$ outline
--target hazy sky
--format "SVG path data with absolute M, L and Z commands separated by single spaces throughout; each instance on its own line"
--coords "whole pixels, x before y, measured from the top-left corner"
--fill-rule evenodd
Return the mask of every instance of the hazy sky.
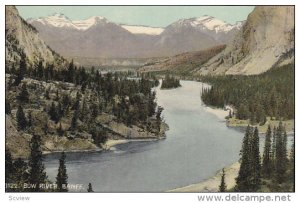
M 31 18 L 36 18 L 51 15 L 56 12 L 62 13 L 73 20 L 86 19 L 92 16 L 102 16 L 113 22 L 135 25 L 143 25 L 159 27 L 163 27 L 168 25 L 171 23 L 183 18 L 199 17 L 205 15 L 210 15 L 232 24 L 238 21 L 246 20 L 249 13 L 253 10 L 254 6 L 17 6 L 18 9 L 21 16 L 26 19 Z

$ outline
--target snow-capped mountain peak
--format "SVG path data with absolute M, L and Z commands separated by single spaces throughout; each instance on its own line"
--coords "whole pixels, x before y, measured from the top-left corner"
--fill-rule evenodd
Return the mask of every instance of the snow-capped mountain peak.
M 230 24 L 211 16 L 205 15 L 204 16 L 186 19 L 181 19 L 176 22 L 172 23 L 169 27 L 175 28 L 177 30 L 181 28 L 185 28 L 189 27 L 196 30 L 206 32 L 211 32 L 216 34 L 221 33 L 227 33 L 233 29 L 239 30 L 241 28 L 242 22 L 238 22 L 237 24 L 233 25 Z M 53 15 L 41 18 L 35 19 L 28 19 L 28 22 L 32 24 L 32 23 L 36 22 L 43 23 L 41 24 L 61 28 L 65 28 L 79 30 L 83 31 L 88 29 L 96 25 L 104 25 L 110 23 L 105 17 L 99 16 L 93 16 L 88 18 L 84 20 L 72 20 L 67 17 L 61 13 L 54 13 Z M 146 26 L 128 25 L 116 24 L 119 26 L 133 34 L 159 35 L 164 32 L 165 28 L 158 28 Z
M 35 21 L 43 24 L 44 25 L 49 25 L 55 27 L 62 27 L 75 28 L 75 27 L 71 20 L 63 14 L 59 13 L 54 13 L 53 15 L 41 18 L 35 19 L 28 19 L 29 24 L 30 23 L 35 22 Z
M 108 23 L 107 19 L 101 16 L 93 16 L 85 20 L 81 20 L 73 21 L 73 24 L 78 28 L 76 29 L 82 30 L 86 30 L 95 25 L 101 23 Z
M 192 18 L 186 19 L 182 19 L 174 23 L 173 22 L 173 26 L 189 26 L 193 27 L 197 29 L 212 31 L 213 31 L 216 33 L 222 32 L 226 33 L 235 28 L 239 29 L 241 24 L 232 25 L 214 17 L 206 15 L 203 15 L 205 16 Z
M 54 13 L 53 15 L 36 19 L 30 19 L 26 20 L 30 23 L 37 22 L 44 24 L 42 25 L 49 25 L 54 27 L 63 28 L 63 27 L 68 28 L 80 30 L 86 30 L 95 25 L 99 23 L 106 23 L 108 22 L 107 19 L 101 16 L 93 16 L 87 19 L 83 20 L 75 20 L 73 21 L 63 14 L 61 13 Z

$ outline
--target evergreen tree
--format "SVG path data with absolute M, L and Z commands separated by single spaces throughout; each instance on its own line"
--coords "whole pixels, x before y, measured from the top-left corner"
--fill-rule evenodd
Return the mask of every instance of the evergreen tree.
M 14 171 L 13 162 L 11 154 L 8 150 L 5 150 L 5 183 L 11 183 L 12 179 L 13 181 L 14 175 L 13 177 Z M 9 191 L 9 188 L 8 189 Z
M 76 98 L 76 99 L 71 109 L 72 110 L 77 110 L 75 111 L 79 110 L 80 104 L 80 95 L 77 91 Z
M 156 105 L 155 101 L 156 93 L 154 90 L 152 94 L 151 93 L 149 98 L 148 101 L 148 116 L 150 117 L 155 114 Z
M 161 125 L 162 120 L 161 116 L 163 109 L 163 107 L 159 106 L 158 106 L 156 114 L 156 121 L 157 129 L 157 133 L 158 135 L 161 129 L 160 127 Z
M 42 129 L 45 135 L 47 135 L 49 129 L 48 126 L 48 121 L 47 119 L 42 128 Z
M 58 100 L 58 104 L 56 109 L 57 117 L 58 119 L 56 120 L 60 120 L 63 116 L 64 113 L 62 107 L 60 100 L 59 102 Z
M 59 98 L 59 93 L 58 89 L 56 90 L 55 99 L 53 100 L 58 101 L 59 101 L 60 97 Z
M 38 192 L 43 190 L 39 187 L 39 184 L 46 183 L 47 178 L 44 165 L 43 162 L 43 160 L 41 148 L 41 138 L 39 135 L 33 134 L 33 135 L 30 142 L 30 154 L 28 163 L 29 167 L 29 183 L 34 184 L 35 184 L 35 187 L 31 189 L 30 190 L 30 191 L 34 192 Z
M 71 122 L 71 130 L 74 131 L 77 127 L 78 112 L 77 110 L 75 111 L 74 112 Z
M 287 154 L 288 156 L 287 145 L 287 134 L 285 129 L 284 127 L 283 138 L 283 145 L 282 154 L 284 162 L 285 163 L 286 163 L 285 169 L 286 167 L 287 169 L 288 162 L 288 158 Z
M 93 103 L 92 103 L 90 108 L 91 110 L 91 118 L 94 119 L 98 116 L 99 112 L 99 110 L 97 104 Z
M 20 62 L 20 66 L 17 73 L 17 77 L 15 78 L 14 85 L 17 86 L 20 84 L 23 79 L 25 74 L 26 74 L 27 69 L 26 58 L 25 54 L 22 54 L 21 57 Z
M 249 125 L 248 125 L 246 129 L 245 135 L 243 139 L 243 142 L 241 152 L 240 151 L 241 158 L 240 162 L 241 162 L 239 173 L 237 178 L 236 179 L 236 183 L 235 190 L 244 192 L 251 191 L 251 155 L 250 141 L 250 137 L 252 133 L 252 131 Z
M 252 191 L 256 191 L 260 188 L 261 180 L 261 170 L 260 159 L 259 142 L 259 138 L 258 131 L 257 127 L 255 127 L 251 141 L 251 167 L 252 165 L 251 177 Z
M 75 68 L 74 67 L 73 59 L 69 65 L 68 70 L 66 77 L 67 78 L 67 82 L 73 82 L 74 74 L 75 69 L 74 71 Z
M 50 108 L 50 109 L 48 113 L 50 117 L 50 119 L 56 122 L 58 122 L 58 117 L 56 107 L 53 101 Z
M 16 190 L 16 191 L 20 192 L 26 190 L 22 187 L 21 186 L 25 184 L 23 183 L 27 183 L 29 175 L 28 172 L 28 164 L 20 158 L 19 158 L 13 163 L 14 171 L 14 179 L 15 179 L 14 183 L 19 185 L 21 187 Z
M 37 76 L 38 78 L 36 79 L 44 79 L 44 69 L 42 61 L 40 60 L 37 66 L 36 65 Z
M 294 138 L 293 143 L 291 147 L 290 158 L 290 181 L 293 182 L 293 186 L 292 190 L 294 193 L 295 189 L 295 140 Z
M 221 182 L 219 186 L 219 192 L 226 192 L 227 187 L 225 181 L 225 171 L 223 167 L 222 171 Z
M 82 121 L 86 121 L 89 113 L 89 111 L 86 100 L 84 97 L 82 104 L 81 110 L 80 112 L 79 119 Z
M 248 104 L 245 102 L 241 103 L 238 107 L 237 112 L 237 117 L 238 119 L 242 119 L 243 120 L 248 119 L 250 112 L 249 114 L 249 110 L 247 106 Z
M 286 176 L 287 164 L 286 144 L 284 136 L 284 129 L 282 125 L 282 122 L 280 122 L 276 133 L 276 151 L 275 155 L 276 155 L 275 165 L 275 169 L 276 171 L 275 176 L 276 180 L 279 184 L 283 182 Z
M 18 96 L 17 97 L 18 101 L 22 103 L 28 103 L 29 101 L 29 93 L 28 93 L 26 84 L 23 84 L 20 92 Z
M 89 182 L 87 191 L 90 192 L 94 192 L 92 188 L 92 184 L 90 183 Z
M 17 120 L 17 124 L 18 130 L 24 130 L 26 128 L 27 124 L 26 118 L 24 113 L 23 110 L 22 106 L 20 105 L 18 108 L 16 115 Z
M 228 118 L 232 118 L 233 116 L 232 117 L 232 112 L 230 108 Z
M 68 191 L 67 184 L 68 178 L 67 171 L 65 163 L 66 156 L 64 152 L 61 153 L 61 159 L 60 157 L 59 164 L 58 173 L 56 178 L 57 190 L 60 192 L 66 192 Z
M 50 98 L 49 94 L 50 90 L 48 89 L 47 89 L 46 88 L 44 96 L 48 101 Z
M 271 133 L 272 135 L 271 127 L 272 126 L 268 125 L 268 128 L 266 133 L 264 149 L 263 157 L 262 168 L 262 172 L 264 176 L 269 177 L 271 175 L 272 169 L 272 162 L 271 145 Z
M 28 113 L 28 117 L 27 121 L 28 119 L 27 125 L 30 129 L 31 128 L 33 124 L 32 111 L 29 111 Z
M 272 139 L 271 155 L 272 163 L 272 167 L 275 168 L 276 154 L 276 133 L 277 131 L 275 126 L 274 125 Z

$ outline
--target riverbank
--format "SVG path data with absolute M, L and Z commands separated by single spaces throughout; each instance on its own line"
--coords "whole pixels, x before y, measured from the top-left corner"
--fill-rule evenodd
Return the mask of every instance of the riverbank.
M 115 150 L 115 148 L 117 145 L 124 144 L 132 142 L 146 142 L 157 141 L 163 139 L 163 138 L 154 139 L 150 138 L 148 139 L 124 139 L 114 140 L 110 139 L 112 140 L 107 140 L 105 144 L 102 145 L 102 149 L 105 150 Z
M 222 170 L 219 170 L 214 176 L 202 182 L 194 184 L 179 188 L 173 189 L 166 192 L 218 192 L 220 183 L 221 181 Z M 226 176 L 225 177 L 225 181 L 228 190 L 232 189 L 235 185 L 235 179 L 238 175 L 240 166 L 240 162 L 236 162 L 231 165 L 227 167 L 224 168 Z
M 229 112 L 229 110 L 225 110 L 223 109 L 217 108 L 206 106 L 204 106 L 204 109 L 205 111 L 210 113 L 216 116 L 219 120 L 224 121 L 226 121 L 226 116 L 228 116 Z
M 222 121 L 226 122 L 226 126 L 239 130 L 244 131 L 249 124 L 250 120 L 240 120 L 233 117 L 234 118 L 226 118 L 229 114 L 229 110 L 219 109 L 221 108 L 216 108 L 208 106 L 204 106 L 204 110 L 216 116 L 221 121 Z M 271 120 L 270 117 L 267 117 L 267 122 L 263 125 L 252 125 L 253 127 L 257 127 L 260 134 L 265 134 L 269 125 L 270 125 L 272 129 L 278 126 L 280 121 L 278 120 Z M 294 120 L 292 119 L 290 120 L 286 120 L 282 121 L 283 125 L 285 128 L 288 135 L 294 134 Z
M 83 149 L 65 150 L 60 150 L 48 151 L 44 151 L 42 152 L 44 155 L 54 153 L 67 152 L 65 153 L 76 152 L 93 152 L 106 150 L 105 151 L 111 150 L 115 150 L 117 145 L 124 144 L 132 142 L 148 142 L 160 140 L 161 139 L 154 139 L 150 138 L 148 139 L 121 139 L 117 140 L 111 139 L 106 141 L 106 143 L 101 145 L 101 147 L 97 147 L 89 149 Z
M 229 118 L 228 120 L 227 118 L 226 125 L 229 127 L 241 129 L 246 129 L 246 128 L 249 124 L 250 121 L 248 120 L 241 120 L 234 118 Z M 271 127 L 271 129 L 278 126 L 280 121 L 278 120 L 271 120 L 270 117 L 267 117 L 267 120 L 265 124 L 263 125 L 258 125 L 260 124 L 254 125 L 253 126 L 253 127 L 257 127 L 259 132 L 259 133 L 263 134 L 267 133 L 266 132 L 269 124 Z M 285 129 L 288 135 L 294 134 L 294 120 L 292 119 L 290 120 L 286 120 L 282 121 L 283 126 L 285 126 Z

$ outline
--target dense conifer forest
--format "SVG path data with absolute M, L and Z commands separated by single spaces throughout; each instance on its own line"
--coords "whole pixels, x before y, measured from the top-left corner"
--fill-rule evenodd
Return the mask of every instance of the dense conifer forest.
M 222 108 L 226 105 L 231 105 L 237 110 L 233 112 L 237 118 L 243 120 L 250 119 L 251 124 L 264 124 L 266 121 L 266 115 L 276 120 L 294 119 L 295 92 L 294 85 L 295 85 L 294 78 L 295 74 L 294 65 L 290 65 L 286 65 L 282 67 L 276 67 L 260 75 L 248 76 L 238 76 L 234 75 L 226 76 L 216 76 L 212 77 L 208 76 L 202 77 L 201 80 L 211 84 L 211 88 L 203 88 L 201 98 L 205 104 L 217 107 Z

